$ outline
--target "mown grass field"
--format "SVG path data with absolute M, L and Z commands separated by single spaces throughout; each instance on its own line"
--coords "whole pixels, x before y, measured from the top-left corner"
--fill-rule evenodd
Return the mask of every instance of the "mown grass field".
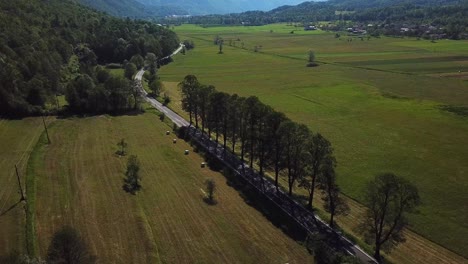
M 52 145 L 40 145 L 31 161 L 36 181 L 35 225 L 38 250 L 41 257 L 46 254 L 52 235 L 64 225 L 71 225 L 79 231 L 101 263 L 312 263 L 312 258 L 303 246 L 294 241 L 271 223 L 259 212 L 247 204 L 236 190 L 226 184 L 226 179 L 221 174 L 199 167 L 203 159 L 195 153 L 185 156 L 183 150 L 192 148 L 182 141 L 172 144 L 173 135 L 167 137 L 164 132 L 172 128 L 160 121 L 156 113 L 149 109 L 146 114 L 120 117 L 100 116 L 85 118 L 58 119 L 50 129 Z M 122 190 L 123 180 L 127 158 L 115 155 L 117 148 L 116 144 L 122 137 L 127 141 L 129 155 L 137 155 L 141 163 L 142 190 L 134 197 Z M 204 202 L 203 183 L 208 177 L 216 180 L 218 205 L 211 206 Z
M 39 136 L 43 130 L 42 121 L 40 118 L 28 118 L 21 120 L 8 120 L 0 119 L 0 257 L 14 252 L 25 253 L 26 236 L 25 233 L 26 217 L 24 207 L 24 202 L 20 202 L 20 193 L 15 172 L 14 164 L 17 164 L 21 179 L 24 189 L 26 181 L 26 169 L 29 156 L 38 139 Z
M 167 88 L 175 93 L 176 82 L 180 82 L 186 74 L 195 74 L 202 83 L 213 84 L 220 90 L 245 96 L 254 95 L 295 120 L 307 124 L 314 131 L 319 131 L 332 141 L 338 161 L 339 183 L 345 194 L 359 201 L 364 183 L 377 173 L 391 171 L 407 178 L 418 186 L 423 202 L 419 214 L 410 215 L 411 229 L 429 239 L 468 258 L 468 246 L 465 242 L 468 232 L 468 209 L 466 205 L 468 181 L 468 117 L 441 110 L 441 106 L 447 105 L 468 107 L 468 83 L 460 79 L 439 77 L 439 74 L 458 74 L 457 67 L 462 73 L 467 71 L 468 43 L 464 41 L 438 41 L 434 43 L 422 40 L 390 38 L 354 39 L 349 43 L 343 35 L 339 40 L 334 34 L 319 31 L 291 33 L 287 26 L 204 28 L 188 25 L 175 28 L 181 39 L 193 39 L 197 48 L 186 55 L 176 55 L 174 63 L 162 68 L 159 73 Z M 305 67 L 309 49 L 314 50 L 321 66 L 313 68 Z M 224 54 L 217 54 L 219 48 L 212 43 L 217 34 L 225 39 Z M 235 45 L 229 46 L 229 39 L 241 39 Z M 260 52 L 254 52 L 252 47 L 262 45 Z M 246 49 L 240 49 L 242 41 Z

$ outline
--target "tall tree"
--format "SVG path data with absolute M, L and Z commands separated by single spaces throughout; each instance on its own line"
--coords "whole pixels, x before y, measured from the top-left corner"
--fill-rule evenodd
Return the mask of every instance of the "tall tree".
M 226 113 L 227 102 L 226 98 L 226 94 L 221 92 L 216 91 L 211 94 L 209 101 L 209 114 L 208 112 L 209 120 L 209 131 L 214 130 L 215 134 L 215 140 L 218 144 L 221 132 L 223 125 L 223 118 Z
M 125 67 L 124 74 L 127 79 L 132 80 L 134 75 L 137 73 L 137 68 L 135 64 L 131 63 L 127 63 L 127 65 Z
M 278 192 L 278 186 L 279 174 L 283 167 L 281 161 L 284 149 L 284 145 L 282 140 L 283 136 L 281 130 L 280 130 L 282 123 L 286 122 L 287 120 L 286 116 L 283 113 L 275 111 L 271 111 L 267 117 L 268 131 L 269 136 L 271 140 L 271 152 L 270 159 L 273 164 L 275 173 L 275 187 Z
M 205 133 L 205 129 L 207 125 L 208 119 L 208 115 L 209 99 L 211 95 L 215 91 L 215 87 L 211 85 L 201 85 L 198 94 L 198 99 L 197 103 L 198 113 L 199 113 L 202 127 L 201 128 L 202 133 Z
M 190 125 L 194 124 L 193 123 L 193 119 L 196 111 L 195 109 L 196 103 L 197 90 L 198 90 L 200 85 L 197 78 L 193 75 L 187 75 L 181 83 L 179 83 L 179 88 L 181 89 L 182 97 L 182 105 L 183 109 L 189 113 Z
M 367 241 L 373 241 L 375 248 L 374 256 L 378 262 L 382 262 L 381 252 L 382 246 L 387 246 L 388 249 L 400 242 L 405 240 L 402 231 L 407 224 L 406 214 L 412 212 L 420 203 L 420 198 L 416 187 L 405 179 L 392 173 L 378 174 L 372 181 L 368 182 L 364 190 L 365 196 L 365 205 L 368 207 L 365 221 L 361 227 Z
M 267 106 L 260 102 L 258 109 L 258 129 L 257 140 L 258 144 L 257 151 L 259 169 L 259 173 L 263 189 L 264 185 L 264 169 L 267 164 L 267 159 L 271 151 L 272 147 L 272 139 L 269 126 L 269 121 L 268 117 L 273 111 L 272 107 Z
M 284 144 L 284 154 L 283 158 L 287 169 L 288 191 L 289 195 L 292 196 L 293 188 L 297 180 L 304 176 L 308 153 L 305 148 L 307 140 L 309 137 L 309 132 L 308 128 L 304 125 L 299 125 L 296 123 L 291 121 L 287 121 L 282 124 L 280 128 L 280 133 L 284 136 L 283 140 Z
M 229 122 L 228 127 L 230 132 L 230 136 L 232 147 L 232 152 L 235 153 L 235 150 L 238 137 L 239 129 L 239 115 L 241 111 L 241 107 L 239 97 L 237 94 L 232 94 L 231 97 L 229 101 L 228 109 L 228 118 Z
M 341 198 L 340 193 L 340 189 L 336 182 L 336 171 L 335 173 L 336 162 L 333 157 L 328 157 L 325 163 L 322 167 L 322 171 L 318 180 L 318 187 L 322 190 L 324 194 L 322 198 L 325 203 L 324 209 L 330 214 L 330 220 L 329 225 L 334 228 L 334 216 L 342 214 L 345 215 L 349 212 L 349 208 L 345 201 Z
M 260 107 L 261 103 L 257 96 L 251 96 L 245 99 L 245 109 L 247 116 L 247 122 L 246 124 L 248 128 L 248 140 L 247 142 L 249 146 L 249 160 L 250 166 L 252 169 L 255 158 L 258 133 L 258 122 L 260 118 Z
M 311 210 L 313 201 L 317 178 L 323 170 L 322 168 L 328 159 L 333 159 L 333 149 L 330 142 L 319 133 L 313 135 L 307 143 L 308 159 L 309 170 L 305 177 L 302 181 L 301 186 L 307 190 L 309 194 L 308 206 Z

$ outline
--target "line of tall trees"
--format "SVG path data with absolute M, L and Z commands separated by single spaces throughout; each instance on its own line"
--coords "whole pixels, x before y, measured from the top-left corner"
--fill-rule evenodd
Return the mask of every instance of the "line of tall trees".
M 182 108 L 189 113 L 190 123 L 223 145 L 224 153 L 230 151 L 239 154 L 241 159 L 252 168 L 256 166 L 262 177 L 268 169 L 274 173 L 275 185 L 278 191 L 280 177 L 285 177 L 288 187 L 288 194 L 292 197 L 294 188 L 299 187 L 308 191 L 308 208 L 312 208 L 316 188 L 322 189 L 327 211 L 331 214 L 330 225 L 334 225 L 333 219 L 334 215 L 345 212 L 346 207 L 339 195 L 339 189 L 336 182 L 336 162 L 331 143 L 319 133 L 313 133 L 307 126 L 294 122 L 281 113 L 264 104 L 255 96 L 245 98 L 235 94 L 231 95 L 216 90 L 214 86 L 201 84 L 194 75 L 187 75 L 179 85 L 182 96 Z
M 349 208 L 341 195 L 337 182 L 336 163 L 331 142 L 319 133 L 313 133 L 307 126 L 294 122 L 281 113 L 264 104 L 256 96 L 244 97 L 217 91 L 214 86 L 201 84 L 194 75 L 187 75 L 179 85 L 182 97 L 182 107 L 189 115 L 190 125 L 195 127 L 223 146 L 224 153 L 230 151 L 239 156 L 243 162 L 241 170 L 245 170 L 245 162 L 251 168 L 255 167 L 263 177 L 267 170 L 273 173 L 278 192 L 280 176 L 286 179 L 289 196 L 293 195 L 294 189 L 298 187 L 306 190 L 308 195 L 307 208 L 312 209 L 315 193 L 319 189 L 324 204 L 324 208 L 330 215 L 329 225 L 334 228 L 334 216 L 349 213 Z M 374 245 L 374 256 L 378 262 L 382 262 L 381 249 L 389 250 L 395 245 L 404 241 L 403 228 L 408 224 L 406 214 L 413 212 L 420 203 L 418 191 L 415 186 L 403 178 L 390 173 L 377 174 L 366 186 L 363 191 L 365 197 L 364 203 L 368 208 L 360 229 L 366 241 Z
M 48 1 L 34 0 L 19 0 L 15 1 L 0 1 L 0 116 L 22 116 L 40 113 L 46 109 L 48 105 L 55 105 L 57 95 L 64 94 L 66 89 L 70 82 L 75 82 L 79 75 L 93 76 L 97 64 L 117 63 L 122 64 L 136 56 L 145 57 L 149 54 L 154 54 L 156 58 L 161 58 L 170 54 L 178 47 L 179 41 L 175 33 L 161 26 L 145 21 L 115 18 L 95 11 L 77 4 L 73 1 L 65 0 L 52 0 Z

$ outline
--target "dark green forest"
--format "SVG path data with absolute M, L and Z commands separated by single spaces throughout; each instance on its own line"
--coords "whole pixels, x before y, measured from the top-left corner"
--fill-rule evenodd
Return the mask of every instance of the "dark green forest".
M 55 105 L 57 95 L 67 94 L 71 109 L 80 112 L 119 112 L 135 106 L 128 98 L 132 97 L 131 85 L 128 81 L 109 76 L 105 69 L 97 68 L 98 64 L 116 63 L 120 64 L 130 60 L 134 57 L 142 57 L 159 58 L 169 55 L 178 45 L 179 41 L 175 33 L 167 29 L 148 22 L 128 19 L 118 19 L 82 6 L 71 1 L 49 0 L 20 0 L 16 1 L 0 1 L 0 116 L 23 116 L 43 113 L 48 105 Z M 116 94 L 126 96 L 125 105 L 116 106 L 111 103 L 118 100 L 111 97 Z M 101 107 L 97 111 L 87 102 L 98 98 L 106 100 L 97 102 Z M 115 87 L 121 87 L 126 91 L 114 92 Z
M 163 17 L 169 15 L 186 15 L 189 13 L 184 9 L 175 5 L 146 5 L 136 0 L 75 0 L 82 4 L 93 8 L 97 10 L 102 11 L 114 16 L 135 18 L 146 19 L 151 19 L 155 17 Z

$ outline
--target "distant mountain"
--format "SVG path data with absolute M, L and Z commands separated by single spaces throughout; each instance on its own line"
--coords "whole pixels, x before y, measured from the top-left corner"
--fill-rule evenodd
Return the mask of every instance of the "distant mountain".
M 259 10 L 266 11 L 284 5 L 294 5 L 303 2 L 303 0 L 135 0 L 148 6 L 172 6 L 181 8 L 187 11 L 192 15 L 217 14 L 235 13 L 254 10 Z
M 450 4 L 460 4 L 468 2 L 465 0 L 330 0 L 327 2 L 338 7 L 341 7 L 349 9 L 377 8 L 379 8 L 399 5 L 410 4 L 418 6 L 438 6 Z
M 219 14 L 236 13 L 253 10 L 259 10 L 266 11 L 284 5 L 294 5 L 303 2 L 303 0 L 74 0 L 80 3 L 115 16 L 137 18 L 148 18 L 161 17 L 171 15 L 196 15 Z

